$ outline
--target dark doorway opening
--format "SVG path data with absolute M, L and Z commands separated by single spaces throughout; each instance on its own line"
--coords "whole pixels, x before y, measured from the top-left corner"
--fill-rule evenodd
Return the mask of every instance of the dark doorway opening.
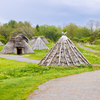
M 17 48 L 17 54 L 20 55 L 22 54 L 22 48 Z

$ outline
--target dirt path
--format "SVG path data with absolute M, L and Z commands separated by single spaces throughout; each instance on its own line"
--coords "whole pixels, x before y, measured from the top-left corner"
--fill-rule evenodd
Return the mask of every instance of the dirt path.
M 89 48 L 82 46 L 78 46 L 84 49 L 88 50 L 95 53 L 99 53 L 100 51 L 97 51 Z
M 27 55 L 10 55 L 0 54 L 0 57 L 13 60 L 24 62 L 39 63 L 39 60 L 30 59 L 26 58 L 23 57 L 25 56 L 29 56 Z
M 38 87 L 39 89 L 34 91 L 34 93 L 31 93 L 28 98 L 27 100 L 100 100 L 100 70 L 96 71 L 94 71 L 82 73 L 80 74 L 72 75 L 60 78 L 53 79 L 43 84 Z

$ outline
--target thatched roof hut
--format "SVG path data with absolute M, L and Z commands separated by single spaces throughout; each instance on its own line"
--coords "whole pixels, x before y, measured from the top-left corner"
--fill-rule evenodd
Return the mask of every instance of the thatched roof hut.
M 32 39 L 33 40 L 29 41 L 30 46 L 31 44 L 32 46 L 35 42 L 37 38 L 38 37 L 32 37 Z
M 28 43 L 31 45 L 33 45 L 34 44 L 38 37 L 32 37 L 32 40 Z M 49 42 L 44 38 L 46 37 L 40 37 L 45 44 L 49 44 Z
M 75 66 L 77 64 L 84 64 L 86 65 L 91 64 L 89 62 L 82 54 L 72 42 L 63 32 L 63 35 L 62 36 L 57 42 L 51 49 L 47 54 L 39 63 L 40 65 L 47 66 Z
M 33 50 L 39 50 L 48 49 L 48 48 L 45 43 L 44 43 L 40 37 L 38 37 L 32 47 Z
M 1 53 L 8 53 L 13 54 L 11 53 L 20 54 L 29 53 L 33 53 L 33 50 L 32 49 L 27 42 L 27 40 L 25 36 L 23 35 L 19 35 L 16 37 L 12 37 L 5 46 L 2 50 Z
M 41 37 L 41 38 L 45 44 L 49 44 L 49 42 L 44 38 L 46 37 Z
M 0 45 L 5 45 L 1 42 L 0 40 Z

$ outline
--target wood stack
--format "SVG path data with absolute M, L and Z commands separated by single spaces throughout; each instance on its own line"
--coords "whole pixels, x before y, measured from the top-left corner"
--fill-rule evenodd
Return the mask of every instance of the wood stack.
M 82 54 L 72 42 L 63 32 L 63 35 L 62 36 L 58 41 L 53 47 L 52 49 L 51 47 L 51 49 L 47 54 L 39 63 L 39 65 L 48 66 L 74 66 L 78 64 L 83 64 L 87 65 L 90 64 L 89 62 Z

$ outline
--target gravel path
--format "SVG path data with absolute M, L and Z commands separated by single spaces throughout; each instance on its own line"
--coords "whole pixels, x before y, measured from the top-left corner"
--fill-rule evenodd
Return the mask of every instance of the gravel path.
M 72 75 L 60 78 L 53 79 L 43 84 L 38 87 L 39 89 L 34 91 L 34 92 L 30 94 L 27 100 L 100 100 L 100 70 L 96 71 L 94 71 L 82 73 L 80 74 Z
M 10 55 L 0 54 L 0 57 L 9 59 L 18 61 L 25 62 L 35 63 L 39 63 L 39 60 L 30 59 L 26 58 L 23 57 L 25 56 L 29 56 L 27 55 Z
M 95 53 L 99 53 L 100 51 L 97 51 L 89 48 L 82 46 L 78 46 L 84 49 L 88 50 Z

